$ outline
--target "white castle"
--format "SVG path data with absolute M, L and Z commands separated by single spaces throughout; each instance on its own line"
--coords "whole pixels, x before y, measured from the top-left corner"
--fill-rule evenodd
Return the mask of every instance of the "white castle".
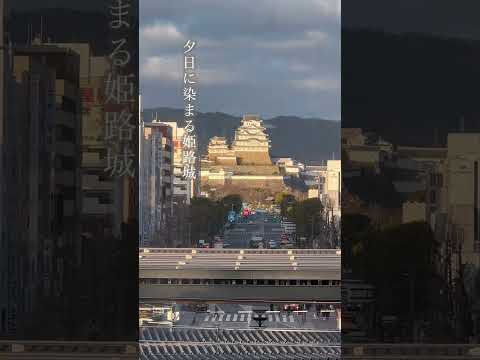
M 236 129 L 235 136 L 231 149 L 228 145 L 227 140 L 223 137 L 214 137 L 210 139 L 208 150 L 208 156 L 209 160 L 230 165 L 272 165 L 269 153 L 270 141 L 265 131 L 265 127 L 263 127 L 261 118 L 257 115 L 245 115 L 242 120 L 241 126 Z
M 266 129 L 262 124 L 262 119 L 257 115 L 244 115 L 241 121 L 241 125 L 236 129 L 233 142 L 229 145 L 226 138 L 215 136 L 210 139 L 206 158 L 202 160 L 201 175 L 201 184 L 204 189 L 213 188 L 217 190 L 230 188 L 233 193 L 238 193 L 243 189 L 250 191 L 257 189 L 268 189 L 268 191 L 280 191 L 283 187 L 283 178 L 278 167 L 272 163 L 269 152 L 270 142 Z

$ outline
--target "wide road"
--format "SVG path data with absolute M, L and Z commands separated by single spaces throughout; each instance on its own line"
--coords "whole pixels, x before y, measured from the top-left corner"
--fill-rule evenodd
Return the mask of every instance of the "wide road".
M 250 247 L 250 240 L 255 236 L 263 238 L 265 244 L 272 240 L 280 242 L 282 231 L 280 222 L 270 215 L 266 213 L 257 213 L 246 218 L 240 218 L 238 222 L 233 225 L 231 229 L 227 230 L 224 237 L 224 246 L 230 248 L 241 248 L 245 249 Z
M 271 312 L 266 304 L 210 304 L 207 312 L 194 312 L 188 309 L 188 305 L 177 305 L 179 312 L 179 318 L 175 323 L 176 326 L 192 326 L 207 328 L 255 328 L 259 325 L 253 318 L 254 311 L 261 309 L 265 309 L 266 321 L 261 325 L 266 329 L 281 329 L 326 330 L 334 331 L 338 329 L 336 316 L 334 312 L 328 318 L 316 313 L 315 306 L 310 306 L 306 312 L 291 312 L 279 310 Z

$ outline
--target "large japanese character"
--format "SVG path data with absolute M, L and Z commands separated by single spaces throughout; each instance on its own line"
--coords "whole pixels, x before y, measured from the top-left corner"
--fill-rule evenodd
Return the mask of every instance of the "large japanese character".
M 135 77 L 135 74 L 123 75 L 118 75 L 114 76 L 111 72 L 106 81 L 106 104 L 112 101 L 117 104 L 124 102 L 134 102 L 134 84 L 130 79 Z
M 196 90 L 191 87 L 185 87 L 183 90 L 184 101 L 192 101 L 196 100 Z
M 110 24 L 111 28 L 115 29 L 119 29 L 123 26 L 128 27 L 130 27 L 130 24 L 124 19 L 128 14 L 128 9 L 130 5 L 127 1 L 125 4 L 124 0 L 115 0 L 116 5 L 110 6 L 110 14 L 115 17 L 115 20 L 111 21 Z
M 107 112 L 105 114 L 105 140 L 107 141 L 116 139 L 118 135 L 118 125 L 117 116 L 116 118 L 117 113 Z
M 195 127 L 194 129 L 193 121 L 191 120 L 186 120 L 186 124 L 184 128 L 186 133 L 189 134 L 194 131 Z
M 197 81 L 192 80 L 195 76 L 195 74 L 193 73 L 184 73 L 184 84 L 195 84 L 196 82 Z
M 186 164 L 195 164 L 196 157 L 195 154 L 194 150 L 188 150 L 183 153 L 183 163 Z
M 133 131 L 135 130 L 135 126 L 130 123 L 133 114 L 129 111 L 127 109 L 123 109 L 120 114 L 116 112 L 112 113 L 110 112 L 106 112 L 106 135 L 104 139 L 109 140 L 113 139 L 118 136 L 118 140 L 123 141 L 131 141 L 133 137 Z
M 182 141 L 184 149 L 185 148 L 195 148 L 196 146 L 196 136 L 194 135 L 184 135 Z
M 194 115 L 194 105 L 189 103 L 185 107 L 185 117 L 193 117 Z
M 131 56 L 128 50 L 124 50 L 120 49 L 126 44 L 126 39 L 120 39 L 118 40 L 112 40 L 112 44 L 116 45 L 116 46 L 113 51 L 110 55 L 109 57 L 113 60 L 113 64 L 116 66 L 124 66 L 129 63 Z
M 184 59 L 184 69 L 193 70 L 195 69 L 195 56 L 185 56 Z
M 192 179 L 196 179 L 196 170 L 194 166 L 189 165 L 185 165 L 183 169 L 183 178 L 191 180 Z
M 125 147 L 121 155 L 114 154 L 111 149 L 108 149 L 107 160 L 107 168 L 103 171 L 110 172 L 110 176 L 119 175 L 117 176 L 122 177 L 127 175 L 133 177 L 135 173 L 134 164 L 134 155 L 127 146 Z
M 185 43 L 184 47 L 186 50 L 185 49 L 184 54 L 186 54 L 193 50 L 194 46 L 195 48 L 196 43 L 195 41 L 189 40 Z

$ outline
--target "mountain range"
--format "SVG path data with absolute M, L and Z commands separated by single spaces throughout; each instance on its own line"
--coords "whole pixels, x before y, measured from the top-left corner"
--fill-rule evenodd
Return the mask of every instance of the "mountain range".
M 325 160 L 335 158 L 340 159 L 340 121 L 335 121 L 316 118 L 304 118 L 293 116 L 278 116 L 270 119 L 264 119 L 263 123 L 271 140 L 271 146 L 270 153 L 272 157 L 291 157 L 297 160 L 311 164 L 320 163 Z M 196 112 L 196 130 L 200 152 L 205 155 L 209 139 L 214 136 L 220 136 L 225 137 L 231 142 L 234 136 L 235 130 L 241 125 L 241 117 L 219 112 L 210 112 L 204 113 Z M 150 122 L 156 116 L 159 120 L 177 122 L 180 127 L 184 125 L 184 110 L 165 107 L 143 109 L 144 122 Z

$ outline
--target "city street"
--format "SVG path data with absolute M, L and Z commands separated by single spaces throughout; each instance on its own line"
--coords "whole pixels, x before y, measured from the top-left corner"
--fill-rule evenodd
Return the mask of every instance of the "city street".
M 210 305 L 207 312 L 195 312 L 182 306 L 181 308 L 178 320 L 174 322 L 174 326 L 203 327 L 201 328 L 258 328 L 258 322 L 253 319 L 253 310 L 266 309 L 265 304 L 250 305 L 232 304 L 221 304 L 219 305 Z M 299 313 L 284 311 L 265 312 L 267 320 L 261 324 L 263 328 L 276 329 L 300 329 L 323 330 L 337 330 L 337 320 L 333 312 L 328 318 L 320 317 L 313 309 L 304 313 Z
M 239 218 L 235 224 L 233 224 L 232 228 L 226 231 L 224 237 L 224 246 L 230 248 L 250 248 L 250 241 L 255 237 L 261 238 L 263 241 L 264 247 L 272 240 L 279 243 L 282 232 L 281 225 L 279 219 L 268 213 L 264 213 L 256 212 L 256 213 L 245 218 Z

